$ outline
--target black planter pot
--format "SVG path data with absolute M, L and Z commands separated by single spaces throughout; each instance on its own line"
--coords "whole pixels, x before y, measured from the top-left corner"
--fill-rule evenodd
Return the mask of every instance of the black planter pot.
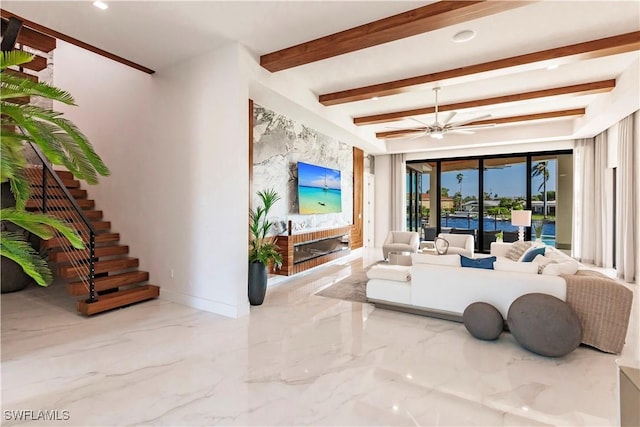
M 251 305 L 261 305 L 263 302 L 266 294 L 268 274 L 267 266 L 258 261 L 249 263 L 248 280 L 248 297 Z
M 4 257 L 0 257 L 1 265 L 1 281 L 0 290 L 2 294 L 6 293 L 19 291 L 25 288 L 30 283 L 35 283 L 31 277 L 24 273 L 23 269 L 16 263 L 14 261 Z

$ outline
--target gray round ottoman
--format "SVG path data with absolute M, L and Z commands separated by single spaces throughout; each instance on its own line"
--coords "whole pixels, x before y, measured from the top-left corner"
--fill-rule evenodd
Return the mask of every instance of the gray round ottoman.
M 493 306 L 487 303 L 481 302 L 477 302 L 469 305 L 463 312 L 463 321 L 466 328 L 470 334 L 476 338 L 483 340 L 496 340 L 503 330 L 504 324 L 502 316 L 498 310 Z
M 553 296 L 539 293 L 533 293 L 521 296 L 515 300 L 509 308 L 507 320 L 508 326 L 513 336 L 522 346 L 530 351 L 544 356 L 557 357 L 566 355 L 578 347 L 582 338 L 582 329 L 580 321 L 576 314 L 568 304 Z

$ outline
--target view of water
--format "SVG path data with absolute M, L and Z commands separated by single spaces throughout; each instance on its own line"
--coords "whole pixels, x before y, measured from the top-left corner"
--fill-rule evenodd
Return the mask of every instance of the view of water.
M 341 190 L 337 189 L 326 189 L 315 187 L 300 186 L 298 190 L 299 192 L 299 214 L 305 214 L 342 212 L 341 201 Z
M 441 227 L 446 227 L 468 229 L 478 229 L 478 220 L 474 218 L 449 218 L 443 217 L 441 220 Z M 511 221 L 496 221 L 492 218 L 484 218 L 484 229 L 487 231 L 493 230 L 500 231 L 517 231 L 518 227 L 511 225 Z M 543 236 L 556 236 L 555 222 L 548 222 L 543 225 Z

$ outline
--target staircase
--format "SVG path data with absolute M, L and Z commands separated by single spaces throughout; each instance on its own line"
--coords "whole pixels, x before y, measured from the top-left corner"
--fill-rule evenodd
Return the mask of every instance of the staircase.
M 85 315 L 91 315 L 151 299 L 159 296 L 159 287 L 145 283 L 149 280 L 149 273 L 138 270 L 139 260 L 129 256 L 129 246 L 119 244 L 120 235 L 111 231 L 111 222 L 103 220 L 103 212 L 95 209 L 95 201 L 87 199 L 87 190 L 80 189 L 81 185 L 70 172 L 49 170 L 47 166 L 43 167 L 32 167 L 25 170 L 31 186 L 31 197 L 27 204 L 27 210 L 45 212 L 64 220 L 77 230 L 85 242 L 86 249 L 73 249 L 64 237 L 59 236 L 41 242 L 40 250 L 47 255 L 55 276 L 67 281 L 67 292 L 77 298 L 77 311 Z M 93 240 L 93 263 L 91 256 Z M 75 211 L 78 207 L 82 212 Z

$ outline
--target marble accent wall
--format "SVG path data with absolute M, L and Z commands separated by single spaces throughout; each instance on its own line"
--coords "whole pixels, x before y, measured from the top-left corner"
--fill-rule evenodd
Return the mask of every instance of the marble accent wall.
M 254 104 L 253 116 L 253 207 L 260 203 L 256 193 L 267 188 L 274 188 L 282 198 L 275 204 L 271 212 L 272 219 L 278 222 L 278 233 L 286 233 L 286 222 L 291 220 L 294 233 L 304 231 L 348 225 L 352 223 L 353 211 L 353 150 L 351 146 L 329 137 L 283 115 Z M 341 170 L 342 212 L 338 213 L 303 215 L 298 214 L 297 177 L 297 165 L 298 161 Z

